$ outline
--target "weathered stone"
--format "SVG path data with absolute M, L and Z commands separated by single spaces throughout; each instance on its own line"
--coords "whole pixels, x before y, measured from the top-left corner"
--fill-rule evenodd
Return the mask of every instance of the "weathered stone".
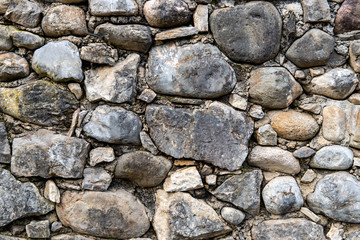
M 29 65 L 26 59 L 14 53 L 4 53 L 0 55 L 0 82 L 5 81 L 9 81 L 21 78 L 27 77 L 30 73 Z
M 292 218 L 288 219 L 271 220 L 265 221 L 258 225 L 252 228 L 252 234 L 253 240 L 262 240 L 265 235 L 267 240 L 304 240 L 302 239 L 310 240 L 326 240 L 323 227 L 321 225 L 317 224 L 305 219 L 299 218 Z
M 114 149 L 110 147 L 97 147 L 99 148 L 92 149 L 90 152 L 90 163 L 89 161 L 90 166 L 94 166 L 100 163 L 105 162 L 111 162 L 115 160 L 115 156 Z
M 145 89 L 145 90 L 141 92 L 141 93 L 138 97 L 138 99 L 143 101 L 147 103 L 151 103 L 156 97 L 156 93 L 153 90 L 149 89 Z
M 310 166 L 314 168 L 317 168 L 333 170 L 345 170 L 351 167 L 353 163 L 353 159 L 354 157 L 353 153 L 349 148 L 338 145 L 334 145 L 332 146 L 328 146 L 324 147 L 317 152 L 310 162 Z
M 271 59 L 276 55 L 279 50 L 280 46 L 282 22 L 281 16 L 275 6 L 268 2 L 257 1 L 255 2 L 250 2 L 243 5 L 239 5 L 233 8 L 227 8 L 215 10 L 210 17 L 210 27 L 216 42 L 229 58 L 235 61 L 255 63 L 255 64 L 259 64 Z
M 302 207 L 300 210 L 300 212 L 306 216 L 308 218 L 314 222 L 318 223 L 319 221 L 320 223 L 321 218 L 314 213 L 310 210 L 308 208 Z
M 11 160 L 11 170 L 14 175 L 27 177 L 38 176 L 45 178 L 55 177 L 70 178 L 82 178 L 84 167 L 90 146 L 89 143 L 82 139 L 67 137 L 44 129 L 40 129 L 34 134 L 19 138 L 14 138 L 12 146 L 13 152 Z
M 85 125 L 83 130 L 87 136 L 92 137 L 100 141 L 109 143 L 124 144 L 130 144 L 139 145 L 140 143 L 139 133 L 140 133 L 142 126 L 141 120 L 139 118 L 135 113 L 126 110 L 120 107 L 113 107 L 105 105 L 101 105 L 96 108 L 92 115 L 90 122 Z
M 54 81 L 59 82 L 69 81 L 73 80 L 79 82 L 83 80 L 84 76 L 82 70 L 82 63 L 79 54 L 78 48 L 72 43 L 68 41 L 61 41 L 59 42 L 51 42 L 40 48 L 35 51 L 32 61 L 32 67 L 39 75 L 48 77 Z
M 245 160 L 248 153 L 247 147 L 249 139 L 253 132 L 253 122 L 245 113 L 237 111 L 230 107 L 218 102 L 212 102 L 207 109 L 197 109 L 193 110 L 183 109 L 176 109 L 172 107 L 151 105 L 146 108 L 146 120 L 150 130 L 150 135 L 157 146 L 159 150 L 175 158 L 191 158 L 197 160 L 202 160 L 211 163 L 216 166 L 233 171 L 239 169 Z
M 232 204 L 253 216 L 255 216 L 259 213 L 260 209 L 260 199 L 261 185 L 263 178 L 261 170 L 253 170 L 253 171 L 245 173 L 241 175 L 237 175 L 232 177 L 228 179 L 223 183 L 215 190 L 211 193 L 217 198 L 224 201 L 232 203 Z
M 173 193 L 167 193 L 162 190 L 158 190 L 156 194 L 156 210 L 153 222 L 153 226 L 158 240 L 192 239 L 208 239 L 229 232 L 230 230 L 221 220 L 214 210 L 208 205 L 204 201 L 193 198 L 190 194 L 181 192 Z
M 198 34 L 199 31 L 198 28 L 194 27 L 180 27 L 176 28 L 160 32 L 155 35 L 155 40 L 166 40 L 179 38 L 186 37 Z
M 80 53 L 80 58 L 83 60 L 94 63 L 101 64 L 111 65 L 114 66 L 118 59 L 118 54 L 117 50 L 106 45 L 101 43 L 90 43 L 90 44 L 81 48 Z
M 0 168 L 0 193 L 1 197 L 0 206 L 0 225 L 1 227 L 6 225 L 17 219 L 28 216 L 33 216 L 46 214 L 54 209 L 54 206 L 40 195 L 39 191 L 34 184 L 29 182 L 23 183 L 16 180 L 14 176 L 12 176 L 10 172 L 4 169 Z
M 79 101 L 81 99 L 83 95 L 83 91 L 80 84 L 78 83 L 70 83 L 67 85 L 69 89 L 75 96 Z
M 84 178 L 82 183 L 82 187 L 84 190 L 99 191 L 106 191 L 108 188 L 112 180 L 112 178 L 110 174 L 106 172 L 103 168 L 85 168 L 84 171 Z
M 349 32 L 355 30 L 360 30 L 360 2 L 356 0 L 345 0 L 338 11 L 337 10 L 337 16 L 336 14 L 334 33 L 339 34 Z
M 300 96 L 303 90 L 301 86 L 285 68 L 279 67 L 264 67 L 252 71 L 249 80 L 250 87 L 249 91 L 250 97 L 250 101 L 261 105 L 265 107 L 274 109 L 285 108 L 289 106 L 296 98 Z
M 345 137 L 346 125 L 346 116 L 343 110 L 336 106 L 328 106 L 323 109 L 323 120 L 322 129 L 323 137 L 328 140 L 331 141 L 338 142 L 342 141 Z
M 172 173 L 166 178 L 164 183 L 163 188 L 166 192 L 172 192 L 187 191 L 202 188 L 204 187 L 199 173 L 196 168 L 197 167 L 188 167 L 190 168 L 185 168 L 179 169 L 176 171 Z
M 51 237 L 51 240 L 95 240 L 95 238 L 91 237 L 87 237 L 86 235 L 86 237 L 82 235 L 66 234 L 62 234 L 58 235 Z
M 142 131 L 140 133 L 140 137 L 141 143 L 144 148 L 152 153 L 152 154 L 157 155 L 159 152 L 157 148 L 150 137 L 146 132 Z
M 199 32 L 208 32 L 208 28 L 209 23 L 208 16 L 208 6 L 206 5 L 198 5 L 195 11 L 193 17 L 194 25 L 197 29 L 198 27 Z
M 269 112 L 269 116 L 271 120 L 271 125 L 278 135 L 280 137 L 291 140 L 297 140 L 299 141 L 312 139 L 317 133 L 319 129 L 318 125 L 314 118 L 310 114 L 297 112 L 293 110 L 290 110 L 286 112 L 280 111 L 275 111 Z
M 12 47 L 13 46 L 10 31 L 8 26 L 6 26 L 0 25 L 0 50 L 10 50 Z
M 42 21 L 42 28 L 46 36 L 53 37 L 59 37 L 65 35 L 71 35 L 84 36 L 88 33 L 85 16 L 85 12 L 80 8 L 75 6 L 65 5 L 59 5 L 52 8 L 47 12 Z
M 333 51 L 335 42 L 333 37 L 326 33 L 318 29 L 312 29 L 307 32 L 299 39 L 294 42 L 286 52 L 286 57 L 289 59 L 299 67 L 304 67 L 302 68 L 317 66 L 325 65 L 329 59 L 331 54 Z
M 354 71 L 358 73 L 360 72 L 360 43 L 358 42 L 354 42 L 350 44 L 349 49 L 349 53 L 350 59 L 349 57 L 349 62 Z
M 308 147 L 305 146 L 293 152 L 294 157 L 301 159 L 308 158 L 314 155 L 315 153 L 316 152 L 312 149 Z
M 7 9 L 10 4 L 11 0 L 0 0 L 0 14 L 4 14 L 5 13 Z
M 44 45 L 45 44 L 45 40 L 44 38 L 32 33 L 23 31 L 14 31 L 11 35 L 13 41 L 13 45 L 17 47 L 23 47 L 32 50 L 36 49 Z
M 119 103 L 128 102 L 132 101 L 136 93 L 135 86 L 136 88 L 137 70 L 140 60 L 140 56 L 137 54 L 131 54 L 123 61 L 117 62 L 115 66 L 105 66 L 93 69 L 91 69 L 85 73 L 85 87 L 86 91 L 87 99 L 91 102 L 102 100 L 115 103 Z
M 298 159 L 294 158 L 291 152 L 284 150 L 278 147 L 269 147 L 256 146 L 252 150 L 249 156 L 248 161 L 250 165 L 258 167 L 264 170 L 271 171 L 277 171 L 290 174 L 296 174 L 300 172 L 300 165 Z
M 138 13 L 138 5 L 136 1 L 134 0 L 90 0 L 89 5 L 90 13 L 95 16 L 116 16 L 120 15 L 125 16 L 137 15 Z
M 347 98 L 355 89 L 359 81 L 355 73 L 351 70 L 346 69 L 336 68 L 318 77 L 313 78 L 310 83 L 304 86 L 305 91 L 311 94 L 315 94 L 322 95 L 335 99 L 341 100 Z
M 244 112 L 247 108 L 248 103 L 246 98 L 242 97 L 239 95 L 235 93 L 233 94 L 231 94 L 229 98 L 229 104 L 233 107 L 240 110 L 244 110 Z
M 259 145 L 263 145 L 276 146 L 277 144 L 277 134 L 271 126 L 270 124 L 266 124 L 258 129 L 256 132 L 256 138 L 259 144 Z
M 56 185 L 54 181 L 50 180 L 48 180 L 45 185 L 44 196 L 44 197 L 52 202 L 56 203 L 60 203 L 60 192 Z
M 316 179 L 317 175 L 312 169 L 308 169 L 305 173 L 301 179 L 301 182 L 304 183 L 310 183 L 314 181 Z
M 183 25 L 187 23 L 191 20 L 192 15 L 189 9 L 187 4 L 180 0 L 150 0 L 145 3 L 144 8 L 144 14 L 146 19 L 151 26 L 163 28 L 166 27 L 174 27 Z
M 78 107 L 78 103 L 73 94 L 65 90 L 58 85 L 45 81 L 36 81 L 14 88 L 0 88 L 0 110 L 5 113 L 24 121 L 47 126 L 62 124 L 70 123 L 72 114 Z
M 209 174 L 211 175 L 207 175 L 205 178 L 206 184 L 211 185 L 209 186 L 213 186 L 216 185 L 217 181 L 217 175 L 213 174 Z
M 150 223 L 146 213 L 146 209 L 140 201 L 131 194 L 122 189 L 115 192 L 101 192 L 87 191 L 83 192 L 67 191 L 62 194 L 61 203 L 56 205 L 56 211 L 58 216 L 62 223 L 77 232 L 105 238 L 115 238 L 124 239 L 141 236 L 150 228 Z
M 177 46 L 172 43 L 169 44 L 153 47 L 149 53 L 147 77 L 147 84 L 155 91 L 164 94 L 201 98 L 215 98 L 230 93 L 235 86 L 236 82 L 236 77 L 234 71 L 222 56 L 220 51 L 216 47 L 209 44 L 198 43 L 191 45 Z
M 241 211 L 237 209 L 230 207 L 225 207 L 221 209 L 221 215 L 224 219 L 227 222 L 234 225 L 240 225 L 241 223 L 245 218 L 245 214 Z
M 43 239 L 50 238 L 50 225 L 49 220 L 45 220 L 41 221 L 32 221 L 28 224 L 26 226 L 26 232 L 28 237 L 31 238 L 38 238 Z
M 11 155 L 11 151 L 9 143 L 7 136 L 7 133 L 5 125 L 3 122 L 0 122 L 0 163 L 10 163 Z
M 329 22 L 330 20 L 330 10 L 329 5 L 327 0 L 302 0 L 302 5 L 304 13 L 304 22 Z
M 307 196 L 307 203 L 312 210 L 317 213 L 322 213 L 328 217 L 338 221 L 354 223 L 360 223 L 360 184 L 354 176 L 346 172 L 335 172 L 327 175 L 317 183 L 315 191 Z
M 26 27 L 32 28 L 36 27 L 39 23 L 41 18 L 41 9 L 37 3 L 31 2 L 27 0 L 11 0 L 10 4 L 7 9 L 5 13 L 5 18 L 17 24 L 19 24 Z
M 294 178 L 289 176 L 285 176 L 279 177 L 273 179 L 263 188 L 262 195 L 263 200 L 267 211 L 273 214 L 283 214 L 291 212 L 300 210 L 304 202 L 302 197 L 301 192 Z
M 356 105 L 360 105 L 360 93 L 353 93 L 348 99 L 348 101 Z
M 96 28 L 94 33 L 104 37 L 106 41 L 122 49 L 129 50 L 137 51 L 145 53 L 148 51 L 152 44 L 152 34 L 149 28 L 145 26 L 141 25 L 132 24 L 124 25 L 115 25 L 108 23 L 100 25 Z

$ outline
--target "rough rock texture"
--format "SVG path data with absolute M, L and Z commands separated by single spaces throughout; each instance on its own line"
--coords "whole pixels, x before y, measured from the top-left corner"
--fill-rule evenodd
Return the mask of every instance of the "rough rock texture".
M 111 175 L 108 173 L 102 168 L 85 168 L 84 171 L 84 178 L 82 183 L 82 187 L 84 190 L 99 191 L 106 191 L 108 188 L 112 180 Z
M 250 214 L 254 216 L 258 214 L 260 209 L 260 188 L 263 178 L 261 170 L 254 170 L 238 176 L 234 176 L 228 179 L 217 188 L 212 193 L 215 197 L 221 200 L 232 203 L 237 207 Z
M 150 129 L 150 134 L 159 150 L 176 158 L 191 158 L 197 160 L 203 160 L 217 166 L 231 170 L 239 169 L 245 160 L 248 153 L 247 144 L 253 131 L 253 124 L 251 119 L 245 114 L 218 102 L 214 102 L 206 109 L 197 109 L 193 110 L 181 109 L 175 109 L 171 107 L 154 105 L 147 107 L 145 115 L 147 123 Z
M 14 46 L 19 47 L 23 47 L 29 49 L 34 50 L 44 45 L 45 44 L 45 40 L 44 38 L 32 33 L 24 31 L 16 31 L 11 34 L 11 35 Z
M 85 61 L 88 61 L 93 63 L 110 65 L 113 66 L 117 62 L 118 58 L 118 54 L 117 50 L 106 45 L 101 43 L 92 43 L 90 44 L 82 47 L 80 51 L 80 58 Z
M 328 146 L 324 147 L 317 152 L 310 162 L 310 166 L 314 168 L 317 168 L 333 170 L 345 170 L 349 168 L 353 165 L 353 161 L 354 155 L 352 151 L 348 148 L 343 146 L 338 145 L 334 145 L 332 146 Z
M 199 31 L 198 28 L 194 27 L 179 27 L 177 28 L 176 28 L 164 31 L 161 32 L 156 34 L 155 39 L 156 40 L 162 41 L 165 40 L 173 39 L 186 37 L 198 34 Z
M 4 53 L 0 55 L 0 82 L 5 81 L 10 81 L 21 78 L 27 77 L 30 73 L 29 65 L 26 59 L 14 53 Z
M 138 5 L 136 1 L 134 0 L 90 0 L 89 5 L 90 13 L 95 16 L 116 16 L 121 15 L 126 16 L 137 15 L 138 11 Z
M 249 91 L 250 97 L 250 101 L 261 105 L 267 108 L 277 109 L 284 108 L 288 107 L 296 98 L 300 96 L 303 90 L 301 86 L 294 78 L 285 68 L 279 67 L 267 67 L 261 68 L 252 71 L 249 80 L 250 87 Z
M 236 84 L 236 77 L 234 71 L 222 56 L 220 51 L 215 47 L 209 44 L 198 43 L 193 45 L 185 45 L 179 47 L 173 44 L 169 44 L 153 47 L 149 53 L 147 77 L 147 82 L 152 90 L 163 94 L 174 95 L 189 97 L 204 98 L 215 98 L 230 93 Z
M 304 13 L 304 21 L 307 22 L 329 22 L 330 20 L 330 10 L 329 5 L 327 0 L 302 0 L 302 5 Z
M 46 214 L 54 209 L 54 206 L 40 195 L 39 191 L 36 186 L 32 183 L 28 182 L 22 183 L 18 181 L 12 176 L 10 172 L 4 169 L 0 168 L 0 193 L 1 197 L 0 206 L 0 227 L 4 226 L 17 219 L 28 216 L 33 216 Z
M 26 226 L 26 232 L 28 237 L 31 238 L 39 238 L 43 239 L 50 238 L 50 226 L 49 220 L 46 220 L 42 221 L 32 221 L 28 224 Z
M 115 156 L 114 151 L 112 148 L 108 147 L 97 147 L 99 148 L 95 148 L 90 151 L 90 160 L 89 162 L 90 166 L 94 166 L 100 163 L 105 162 L 111 162 L 115 160 Z
M 150 223 L 146 213 L 146 209 L 140 201 L 131 194 L 122 189 L 115 192 L 83 192 L 67 191 L 62 194 L 61 203 L 56 205 L 56 211 L 62 223 L 77 232 L 101 237 L 126 239 L 127 238 L 138 237 L 144 234 L 150 227 Z
M 235 225 L 240 225 L 243 221 L 245 218 L 245 214 L 241 211 L 237 209 L 229 207 L 225 207 L 221 209 L 221 215 L 224 220 L 229 223 Z
M 317 213 L 322 213 L 327 216 L 335 220 L 345 222 L 356 223 L 360 223 L 360 207 L 359 209 L 360 201 L 360 183 L 355 177 L 350 174 L 346 172 L 335 172 L 327 175 L 317 183 L 315 191 L 307 196 L 307 202 L 310 208 Z
M 139 134 L 141 130 L 142 126 L 141 120 L 139 118 L 135 113 L 126 110 L 120 107 L 113 107 L 106 105 L 102 105 L 97 107 L 93 113 L 90 121 L 85 125 L 83 130 L 87 136 L 92 137 L 100 141 L 111 143 L 122 144 L 133 144 L 137 145 L 141 143 L 140 142 Z
M 349 62 L 354 71 L 358 73 L 359 71 L 360 73 L 360 43 L 354 42 L 355 43 L 351 43 L 349 47 Z
M 44 197 L 52 202 L 56 203 L 60 203 L 60 192 L 54 181 L 50 180 L 48 180 L 45 185 L 44 193 Z
M 11 36 L 10 30 L 8 26 L 4 26 L 0 25 L 0 50 L 10 50 L 12 47 L 13 46 Z
M 72 178 L 81 178 L 82 176 L 87 155 L 90 147 L 89 143 L 82 139 L 67 137 L 63 135 L 57 134 L 47 130 L 41 129 L 34 134 L 19 138 L 14 138 L 12 146 L 11 170 L 14 175 L 27 177 L 38 176 L 45 178 L 55 177 Z
M 4 14 L 6 11 L 6 10 L 10 4 L 11 0 L 1 0 L 0 3 L 0 14 Z
M 155 156 L 147 152 L 141 151 L 122 154 L 117 161 L 117 165 L 115 171 L 115 177 L 128 179 L 143 187 L 153 187 L 158 185 L 164 180 L 172 166 L 172 162 L 164 157 L 159 156 Z
M 345 136 L 346 128 L 346 116 L 343 110 L 340 108 L 336 106 L 328 106 L 323 109 L 323 122 L 322 127 L 323 137 L 328 140 L 330 141 L 339 142 L 343 140 L 344 140 Z
M 356 0 L 345 0 L 338 11 L 336 15 L 334 33 L 339 34 L 349 32 L 355 30 L 360 30 L 360 2 Z
M 153 222 L 153 226 L 157 235 L 157 239 L 162 240 L 170 240 L 191 238 L 192 239 L 207 239 L 229 232 L 230 230 L 220 219 L 214 209 L 201 200 L 197 200 L 187 193 L 183 193 L 179 192 L 175 193 L 167 193 L 162 190 L 158 190 L 156 194 L 156 211 Z
M 209 27 L 208 6 L 206 5 L 198 5 L 195 11 L 193 17 L 194 25 L 197 29 L 198 27 L 199 32 L 208 32 Z
M 17 24 L 19 24 L 26 27 L 32 28 L 36 27 L 39 23 L 41 19 L 41 9 L 37 3 L 31 2 L 27 0 L 12 0 L 5 13 L 5 18 Z
M 11 151 L 8 139 L 6 128 L 3 122 L 0 122 L 0 163 L 10 163 L 11 153 Z
M 263 145 L 276 146 L 277 144 L 277 134 L 271 126 L 270 124 L 266 124 L 258 129 L 256 132 L 256 138 L 259 144 L 259 145 Z
M 258 1 L 252 2 L 243 5 L 239 5 L 233 8 L 227 8 L 216 10 L 210 15 L 210 27 L 216 42 L 229 58 L 235 61 L 248 62 L 258 64 L 262 63 L 274 57 L 279 50 L 281 37 L 282 22 L 281 17 L 277 9 L 269 2 Z
M 174 172 L 169 174 L 169 177 L 166 178 L 164 183 L 163 185 L 163 189 L 167 192 L 174 192 L 187 191 L 202 188 L 204 187 L 199 173 L 196 168 L 197 167 L 190 167 L 188 168 L 181 168 Z

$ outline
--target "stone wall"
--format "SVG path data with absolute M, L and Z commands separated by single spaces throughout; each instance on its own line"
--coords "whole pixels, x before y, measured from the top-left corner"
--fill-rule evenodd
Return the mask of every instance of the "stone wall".
M 233 0 L 0 0 L 0 239 L 8 240 L 29 238 L 74 239 L 145 239 L 300 240 L 360 240 L 360 95 L 359 91 L 360 49 L 360 0 L 239 1 Z

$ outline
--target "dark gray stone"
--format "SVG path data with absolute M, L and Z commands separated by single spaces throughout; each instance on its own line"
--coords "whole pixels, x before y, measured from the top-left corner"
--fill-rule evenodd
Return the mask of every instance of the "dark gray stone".
M 7 136 L 7 133 L 5 125 L 3 122 L 0 122 L 0 163 L 10 163 L 11 155 L 11 151 L 9 143 Z
M 27 0 L 12 0 L 6 11 L 5 15 L 5 18 L 17 24 L 19 24 L 26 27 L 32 28 L 36 27 L 39 23 L 41 18 L 41 9 L 37 3 L 31 2 Z
M 95 16 L 116 16 L 121 15 L 126 16 L 137 15 L 138 11 L 138 5 L 136 1 L 134 0 L 90 0 L 89 5 L 90 13 Z
M 44 45 L 45 44 L 45 40 L 44 38 L 32 33 L 23 31 L 14 31 L 12 34 L 12 38 L 14 46 L 19 47 L 23 47 L 32 50 L 36 49 Z
M 12 47 L 13 46 L 11 37 L 10 30 L 8 26 L 4 26 L 0 25 L 0 50 L 10 50 Z M 1 6 L 1 2 L 0 4 Z
M 118 53 L 116 49 L 110 47 L 105 44 L 101 43 L 90 43 L 89 45 L 85 46 L 82 47 L 80 51 L 80 57 L 82 60 L 94 63 L 100 64 L 113 65 L 117 62 L 118 58 Z
M 245 113 L 237 111 L 227 105 L 217 102 L 212 102 L 207 109 L 198 109 L 192 110 L 163 106 L 151 105 L 146 108 L 146 120 L 150 130 L 150 135 L 157 146 L 159 150 L 175 158 L 190 158 L 207 162 L 219 167 L 231 170 L 236 170 L 240 168 L 247 157 L 248 151 L 248 141 L 253 132 L 253 121 Z
M 302 0 L 302 5 L 304 13 L 304 22 L 329 22 L 330 20 L 330 8 L 327 0 Z
M 315 155 L 309 163 L 311 167 L 316 168 L 326 169 L 333 170 L 344 170 L 349 169 L 353 164 L 354 153 L 348 148 L 343 146 L 338 145 L 334 145 L 332 146 L 326 146 L 320 149 Z
M 300 159 L 307 158 L 311 157 L 312 156 L 316 153 L 315 150 L 312 149 L 308 147 L 305 146 L 293 152 L 293 156 Z
M 10 52 L 11 53 L 4 53 L 0 55 L 0 82 L 5 81 L 10 81 L 21 78 L 27 77 L 30 73 L 29 65 L 26 59 L 14 53 Z

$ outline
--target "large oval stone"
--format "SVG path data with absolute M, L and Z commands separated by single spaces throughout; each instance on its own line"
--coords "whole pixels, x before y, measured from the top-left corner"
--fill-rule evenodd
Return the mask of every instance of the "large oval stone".
M 316 168 L 334 170 L 345 170 L 349 168 L 353 165 L 353 159 L 354 155 L 352 151 L 348 148 L 343 146 L 337 145 L 333 145 L 331 146 L 326 146 L 322 148 L 317 152 L 316 153 L 312 159 L 309 164 L 312 168 Z
M 345 0 L 342 4 L 336 15 L 334 33 L 339 34 L 344 33 L 360 29 L 360 2 L 357 0 Z
M 234 71 L 222 56 L 220 51 L 215 47 L 209 44 L 198 43 L 193 45 L 177 46 L 174 44 L 169 44 L 153 47 L 149 53 L 148 66 L 148 75 L 147 82 L 154 91 L 164 94 L 174 95 L 199 98 L 215 98 L 230 93 L 236 84 L 236 77 Z
M 281 17 L 275 6 L 268 2 L 261 1 L 257 1 L 234 7 L 215 10 L 210 17 L 210 27 L 216 42 L 229 58 L 235 61 L 254 63 L 259 64 L 271 59 L 276 55 L 279 50 L 281 37 L 282 21 Z

